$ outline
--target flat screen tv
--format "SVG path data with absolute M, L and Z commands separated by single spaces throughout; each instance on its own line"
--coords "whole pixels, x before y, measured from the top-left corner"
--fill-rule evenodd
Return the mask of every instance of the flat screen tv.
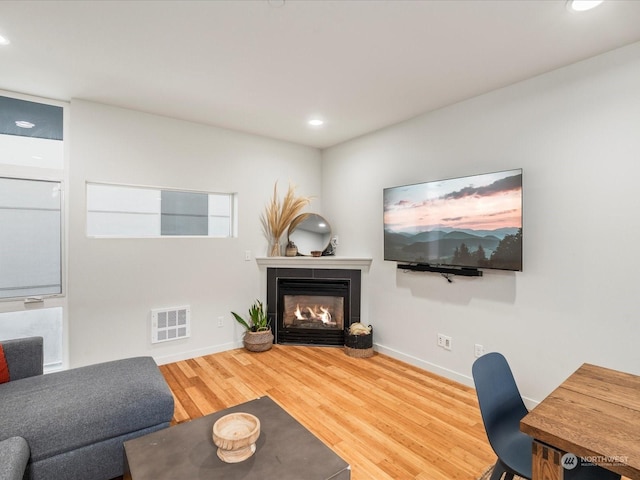
M 384 189 L 384 259 L 407 264 L 479 269 L 480 268 L 516 271 L 522 271 L 522 169 L 511 170 L 388 188 Z

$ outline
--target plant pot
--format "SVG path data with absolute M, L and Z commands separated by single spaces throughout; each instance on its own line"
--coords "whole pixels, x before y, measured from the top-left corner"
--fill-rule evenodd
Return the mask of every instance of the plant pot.
M 273 343 L 274 337 L 270 329 L 269 330 L 254 332 L 248 331 L 244 333 L 243 342 L 245 349 L 254 352 L 262 352 L 271 349 Z

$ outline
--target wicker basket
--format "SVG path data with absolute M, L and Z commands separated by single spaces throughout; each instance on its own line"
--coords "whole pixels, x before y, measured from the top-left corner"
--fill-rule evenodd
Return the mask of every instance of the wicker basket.
M 374 355 L 373 346 L 373 342 L 372 337 L 373 331 L 371 328 L 371 333 L 363 335 L 357 335 L 345 334 L 345 352 L 348 356 L 356 358 L 368 358 Z
M 344 348 L 346 355 L 355 358 L 369 358 L 373 356 L 374 352 L 373 348 L 363 349 L 357 349 L 344 346 Z

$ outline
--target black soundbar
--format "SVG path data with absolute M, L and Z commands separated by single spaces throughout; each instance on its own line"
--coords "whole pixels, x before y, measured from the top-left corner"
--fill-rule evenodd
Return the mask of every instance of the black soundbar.
M 474 277 L 483 276 L 483 272 L 477 268 L 461 267 L 452 267 L 438 266 L 426 264 L 401 264 L 397 264 L 397 268 L 403 270 L 425 272 L 434 272 L 438 273 Z

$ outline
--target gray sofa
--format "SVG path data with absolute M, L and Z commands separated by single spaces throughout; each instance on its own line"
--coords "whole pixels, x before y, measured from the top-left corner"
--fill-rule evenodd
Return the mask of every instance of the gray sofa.
M 123 442 L 169 426 L 174 410 L 173 395 L 152 357 L 139 357 L 109 362 L 43 375 L 43 345 L 41 336 L 0 342 L 9 368 L 10 382 L 0 384 L 0 480 L 107 480 L 123 475 Z

